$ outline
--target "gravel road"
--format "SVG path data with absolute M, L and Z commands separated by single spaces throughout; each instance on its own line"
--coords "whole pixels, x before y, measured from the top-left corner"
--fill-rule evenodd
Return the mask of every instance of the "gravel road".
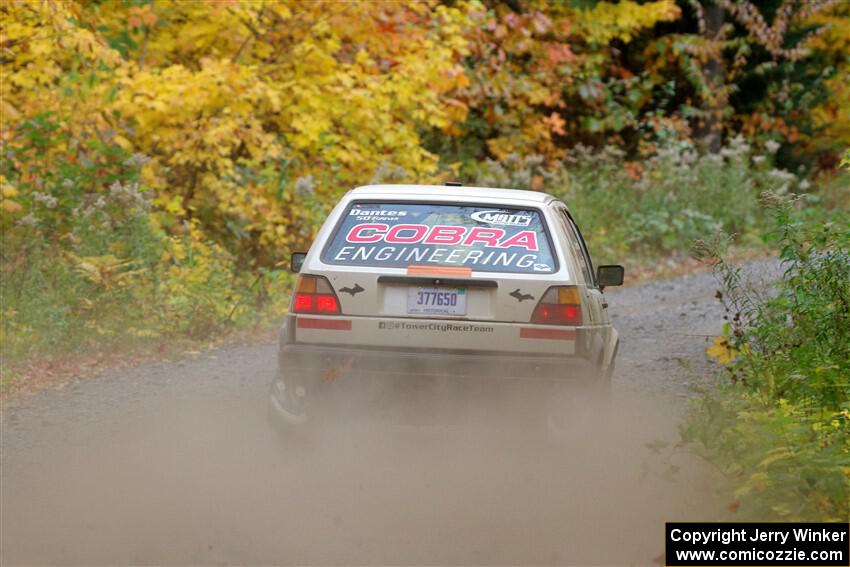
M 232 346 L 204 353 L 196 358 L 119 370 L 10 402 L 2 413 L 0 564 L 364 564 L 494 564 L 650 564 L 663 550 L 663 521 L 718 520 L 724 515 L 716 484 L 706 467 L 682 451 L 653 452 L 644 445 L 659 440 L 674 441 L 685 401 L 695 384 L 711 373 L 703 351 L 722 325 L 722 313 L 714 297 L 717 285 L 711 274 L 698 274 L 605 293 L 622 338 L 610 426 L 594 427 L 556 444 L 538 438 L 532 429 L 508 428 L 501 416 L 512 410 L 512 399 L 501 399 L 479 419 L 461 422 L 377 419 L 342 413 L 312 444 L 298 448 L 281 443 L 268 428 L 265 412 L 266 394 L 275 363 L 276 345 L 267 343 Z M 772 263 L 750 265 L 762 274 L 776 270 Z

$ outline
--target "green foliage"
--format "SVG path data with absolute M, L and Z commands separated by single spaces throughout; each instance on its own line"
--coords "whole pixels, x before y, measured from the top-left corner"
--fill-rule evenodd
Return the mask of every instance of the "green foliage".
M 471 171 L 470 182 L 486 186 L 542 189 L 563 199 L 573 211 L 595 259 L 600 263 L 623 262 L 638 264 L 667 255 L 687 253 L 693 240 L 720 230 L 739 235 L 740 244 L 755 246 L 760 244 L 759 231 L 767 226 L 767 215 L 759 205 L 758 196 L 761 191 L 772 190 L 784 192 L 806 188 L 793 174 L 772 167 L 772 155 L 765 149 L 758 152 L 738 137 L 716 155 L 700 155 L 691 142 L 671 137 L 662 137 L 655 141 L 659 149 L 641 161 L 628 161 L 623 151 L 610 146 L 597 151 L 582 147 L 577 148 L 557 167 L 547 168 L 541 156 L 520 157 L 513 154 L 500 163 L 490 159 Z
M 796 404 L 786 400 L 766 400 L 742 384 L 729 384 L 697 400 L 682 431 L 682 438 L 717 467 L 733 482 L 732 506 L 743 519 L 765 521 L 849 521 L 850 513 L 850 415 L 846 409 L 841 412 L 820 411 L 805 403 Z
M 727 340 L 738 357 L 727 369 L 731 383 L 699 400 L 684 430 L 684 440 L 696 443 L 703 453 L 733 477 L 744 513 L 764 520 L 816 520 L 847 521 L 850 517 L 850 228 L 843 213 L 825 221 L 814 221 L 798 208 L 802 200 L 764 192 L 762 200 L 773 215 L 774 225 L 768 239 L 778 250 L 785 272 L 774 293 L 764 296 L 746 285 L 738 269 L 726 264 L 717 245 L 700 243 L 698 255 L 713 261 L 725 284 L 723 300 L 728 312 Z
M 70 135 L 56 116 L 45 113 L 20 125 L 21 144 L 0 156 L 0 176 L 7 194 L 14 183 L 16 199 L 28 213 L 14 222 L 2 217 L 3 243 L 0 259 L 0 302 L 3 306 L 0 345 L 4 364 L 20 362 L 38 355 L 105 349 L 118 344 L 133 346 L 179 338 L 205 339 L 228 328 L 261 323 L 267 311 L 281 312 L 290 277 L 278 270 L 262 270 L 255 275 L 238 268 L 233 256 L 222 247 L 205 239 L 196 221 L 186 221 L 165 231 L 160 225 L 168 216 L 152 212 L 148 194 L 138 178 L 146 157 L 130 153 L 113 143 L 97 139 L 80 139 Z

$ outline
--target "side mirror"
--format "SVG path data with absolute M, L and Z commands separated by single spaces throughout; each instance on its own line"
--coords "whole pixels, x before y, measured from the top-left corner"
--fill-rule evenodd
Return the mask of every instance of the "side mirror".
M 598 267 L 597 272 L 597 282 L 601 290 L 608 286 L 621 286 L 624 281 L 624 270 L 623 266 L 617 265 L 603 265 Z
M 290 270 L 294 273 L 299 273 L 304 263 L 307 254 L 303 252 L 295 252 L 291 254 L 290 266 Z

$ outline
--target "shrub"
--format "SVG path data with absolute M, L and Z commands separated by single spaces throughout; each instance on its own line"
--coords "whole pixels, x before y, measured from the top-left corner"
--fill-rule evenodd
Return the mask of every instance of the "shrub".
M 847 521 L 850 517 L 850 228 L 841 214 L 832 221 L 808 221 L 800 199 L 765 193 L 762 200 L 773 214 L 774 226 L 770 240 L 778 249 L 784 273 L 773 294 L 765 296 L 754 293 L 744 280 L 739 268 L 728 265 L 716 243 L 698 243 L 697 255 L 711 261 L 724 282 L 722 297 L 729 321 L 723 336 L 711 350 L 733 360 L 726 370 L 729 381 L 698 400 L 683 430 L 684 439 L 731 476 L 744 513 L 765 520 L 802 520 Z
M 253 272 L 238 265 L 231 252 L 205 238 L 196 219 L 178 223 L 168 212 L 154 209 L 139 174 L 146 157 L 128 152 L 106 139 L 73 137 L 60 117 L 45 113 L 20 125 L 17 145 L 6 147 L 0 159 L 0 183 L 3 195 L 2 244 L 0 251 L 0 300 L 2 304 L 2 326 L 0 330 L 0 352 L 3 364 L 16 364 L 38 356 L 90 350 L 103 350 L 119 343 L 131 346 L 173 338 L 205 339 L 230 328 L 266 321 L 270 308 L 280 314 L 291 277 L 279 270 L 266 269 Z
M 667 255 L 687 253 L 693 240 L 720 230 L 738 235 L 741 245 L 759 245 L 759 232 L 766 224 L 766 216 L 757 203 L 760 191 L 772 190 L 783 194 L 793 190 L 803 190 L 809 185 L 788 172 L 773 168 L 772 155 L 768 149 L 757 151 L 737 137 L 718 154 L 700 155 L 690 141 L 672 137 L 658 141 L 657 146 L 641 161 L 626 161 L 624 152 L 611 146 L 597 152 L 581 147 L 574 150 L 563 163 L 548 169 L 540 156 L 519 157 L 513 154 L 500 163 L 489 159 L 472 172 L 471 181 L 478 185 L 527 189 L 541 189 L 560 197 L 570 206 L 596 260 L 601 263 L 631 260 L 638 262 Z

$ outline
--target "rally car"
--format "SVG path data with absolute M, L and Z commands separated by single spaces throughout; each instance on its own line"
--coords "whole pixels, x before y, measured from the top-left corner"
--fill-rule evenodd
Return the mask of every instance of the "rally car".
M 450 186 L 403 185 L 362 186 L 347 193 L 329 215 L 308 252 L 292 254 L 291 269 L 299 274 L 289 310 L 279 336 L 278 369 L 270 390 L 270 415 L 282 425 L 301 425 L 315 419 L 323 392 L 345 383 L 357 388 L 376 378 L 387 377 L 402 381 L 438 376 L 452 380 L 542 380 L 565 384 L 590 384 L 596 391 L 608 388 L 618 346 L 618 334 L 611 324 L 602 289 L 623 283 L 623 267 L 614 265 L 594 267 L 580 232 L 566 204 L 542 192 Z

